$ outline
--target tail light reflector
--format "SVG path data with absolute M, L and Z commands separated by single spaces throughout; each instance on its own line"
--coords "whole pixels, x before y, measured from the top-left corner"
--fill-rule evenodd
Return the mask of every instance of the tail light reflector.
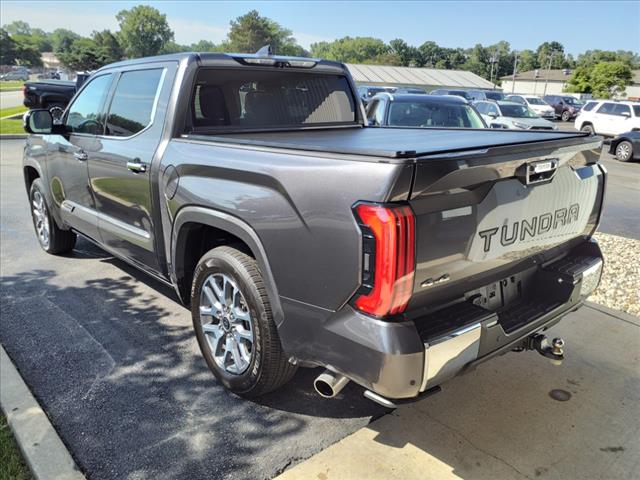
M 404 312 L 413 290 L 415 267 L 415 219 L 410 206 L 387 206 L 374 204 L 358 203 L 354 209 L 363 233 L 363 284 L 354 303 L 355 307 L 365 313 L 379 317 L 398 314 Z

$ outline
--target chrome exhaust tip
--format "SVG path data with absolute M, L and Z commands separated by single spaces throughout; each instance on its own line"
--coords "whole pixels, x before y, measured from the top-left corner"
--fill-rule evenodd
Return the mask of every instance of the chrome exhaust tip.
M 326 370 L 316 378 L 314 382 L 314 388 L 319 395 L 325 398 L 332 398 L 339 394 L 342 389 L 346 386 L 349 381 L 347 377 L 333 372 L 329 370 Z

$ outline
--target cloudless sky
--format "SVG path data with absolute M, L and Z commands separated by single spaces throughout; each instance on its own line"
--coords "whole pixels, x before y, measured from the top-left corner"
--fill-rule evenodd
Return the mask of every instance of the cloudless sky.
M 469 1 L 431 2 L 355 1 L 351 2 L 295 1 L 214 2 L 174 1 L 146 2 L 92 1 L 58 1 L 52 2 L 3 0 L 0 5 L 1 23 L 5 24 L 15 20 L 23 20 L 46 31 L 61 27 L 86 35 L 94 30 L 117 29 L 116 12 L 142 3 L 152 5 L 165 14 L 179 44 L 188 44 L 204 39 L 218 42 L 224 39 L 231 20 L 254 8 L 292 31 L 300 44 L 307 48 L 313 42 L 351 36 L 372 36 L 387 41 L 398 37 L 417 47 L 428 39 L 446 47 L 471 47 L 477 43 L 487 45 L 506 39 L 514 49 L 535 49 L 541 42 L 557 40 L 563 44 L 566 52 L 576 55 L 588 49 L 640 51 L 640 1 L 535 1 L 527 2 L 509 1 L 494 2 Z

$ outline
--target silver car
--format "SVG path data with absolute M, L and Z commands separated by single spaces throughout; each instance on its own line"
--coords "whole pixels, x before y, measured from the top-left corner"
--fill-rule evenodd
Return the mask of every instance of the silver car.
M 519 129 L 556 130 L 557 126 L 553 123 L 540 117 L 529 107 L 518 103 L 506 101 L 481 101 L 473 103 L 488 125 L 492 128 Z

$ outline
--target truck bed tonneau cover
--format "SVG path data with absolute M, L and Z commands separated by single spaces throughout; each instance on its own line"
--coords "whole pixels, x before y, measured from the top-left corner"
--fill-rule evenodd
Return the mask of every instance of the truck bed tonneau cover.
M 534 143 L 555 140 L 574 140 L 582 144 L 587 133 L 559 131 L 524 131 L 491 129 L 387 128 L 375 128 L 341 128 L 268 132 L 255 132 L 208 134 L 189 134 L 186 138 L 201 139 L 262 147 L 280 148 L 393 158 L 410 158 L 456 151 L 475 150 L 518 144 Z

